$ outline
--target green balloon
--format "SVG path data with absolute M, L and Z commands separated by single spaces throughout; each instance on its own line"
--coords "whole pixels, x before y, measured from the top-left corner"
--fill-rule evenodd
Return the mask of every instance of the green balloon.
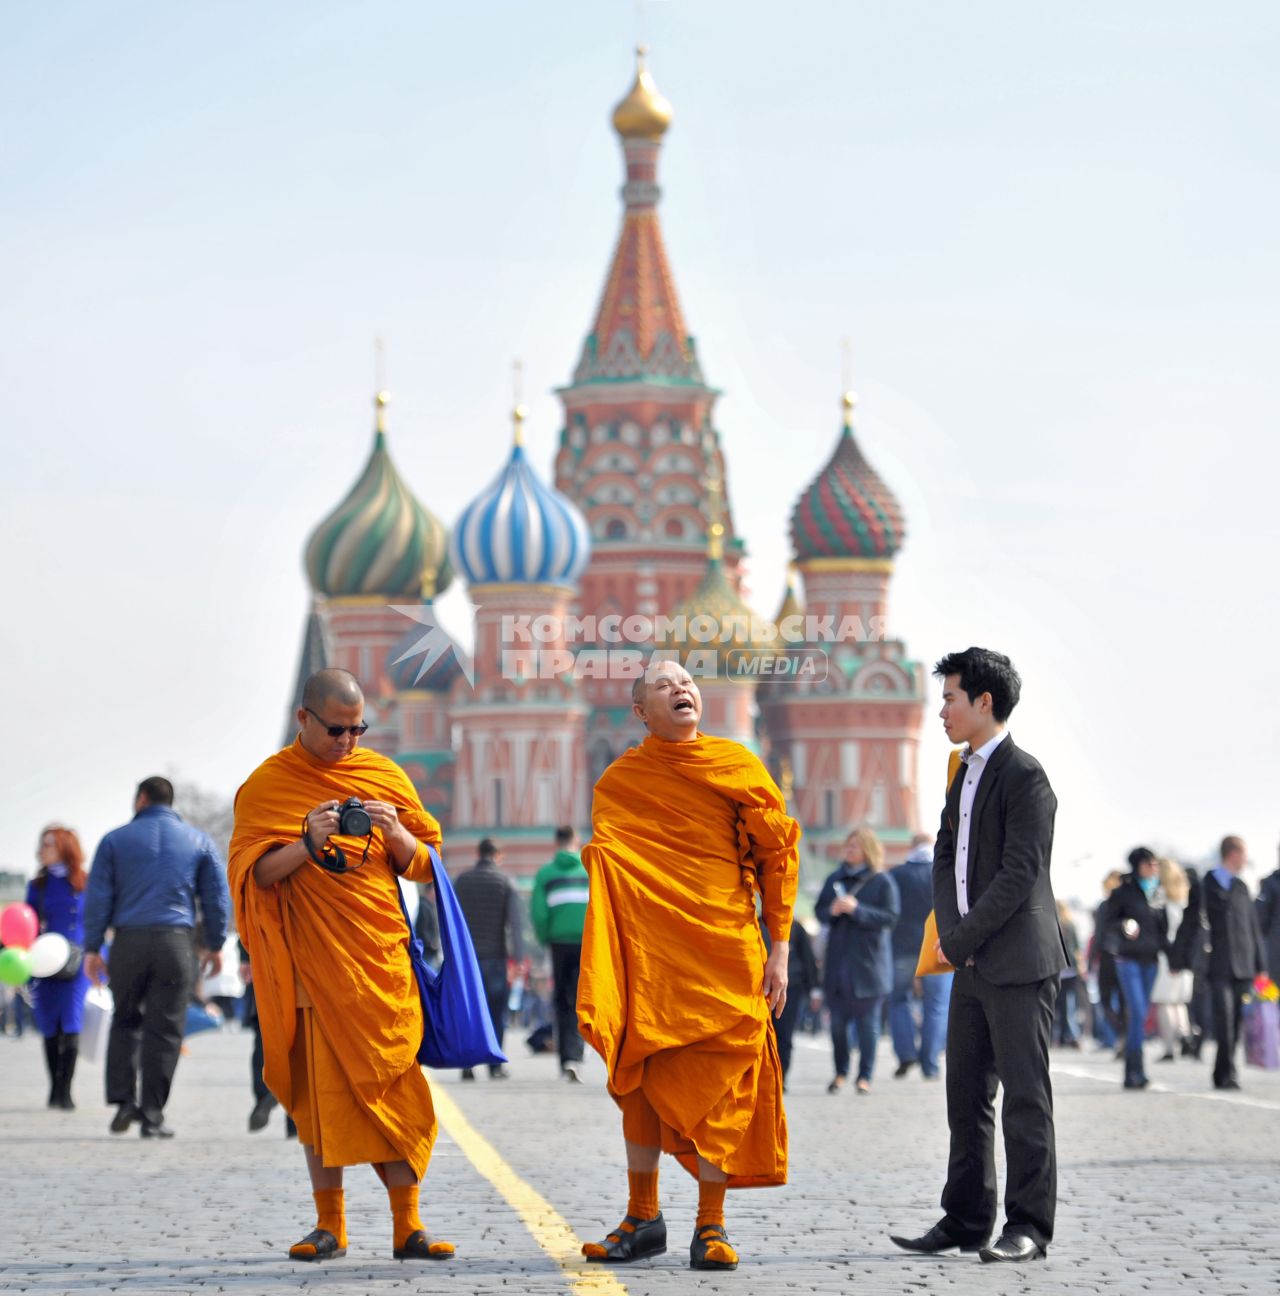
M 15 948 L 6 948 L 0 951 L 0 982 L 12 986 L 21 986 L 30 979 L 31 971 L 26 951 Z

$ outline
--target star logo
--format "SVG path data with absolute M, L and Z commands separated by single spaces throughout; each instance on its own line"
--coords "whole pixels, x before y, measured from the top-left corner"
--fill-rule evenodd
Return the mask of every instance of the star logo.
M 415 685 L 424 679 L 439 662 L 448 655 L 453 656 L 469 686 L 474 686 L 474 663 L 459 651 L 448 633 L 437 621 L 433 606 L 427 603 L 409 605 L 391 605 L 392 609 L 423 627 L 423 632 L 410 647 L 390 664 L 398 665 L 421 654 L 423 658 L 414 676 Z

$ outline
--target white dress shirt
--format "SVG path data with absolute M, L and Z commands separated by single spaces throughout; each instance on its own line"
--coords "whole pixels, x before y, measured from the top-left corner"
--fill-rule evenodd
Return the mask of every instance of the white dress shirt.
M 968 883 L 968 857 L 970 825 L 977 788 L 991 756 L 1007 735 L 1007 730 L 1001 729 L 998 733 L 975 752 L 967 750 L 962 757 L 967 769 L 961 791 L 959 810 L 959 821 L 956 827 L 955 876 L 958 909 L 962 917 L 969 912 Z

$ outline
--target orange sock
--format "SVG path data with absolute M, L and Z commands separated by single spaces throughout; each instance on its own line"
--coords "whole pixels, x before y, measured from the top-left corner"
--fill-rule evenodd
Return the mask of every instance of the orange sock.
M 724 1205 L 727 1185 L 725 1181 L 716 1182 L 705 1180 L 699 1180 L 699 1205 L 696 1220 L 696 1229 L 700 1230 L 707 1225 L 724 1225 Z
M 628 1170 L 629 1196 L 627 1214 L 642 1220 L 652 1220 L 659 1214 L 658 1191 L 658 1171 L 642 1172 Z
M 425 1229 L 419 1214 L 419 1184 L 410 1184 L 402 1186 L 389 1186 L 387 1190 L 393 1215 L 393 1246 L 400 1249 L 413 1233 Z M 454 1252 L 454 1246 L 446 1242 L 430 1242 L 431 1255 L 448 1255 Z
M 338 1248 L 345 1249 L 348 1244 L 345 1222 L 344 1189 L 314 1190 L 313 1195 L 317 1212 L 316 1228 L 330 1233 L 335 1237 Z M 315 1255 L 317 1249 L 310 1242 L 297 1244 L 289 1250 L 291 1255 L 307 1258 Z

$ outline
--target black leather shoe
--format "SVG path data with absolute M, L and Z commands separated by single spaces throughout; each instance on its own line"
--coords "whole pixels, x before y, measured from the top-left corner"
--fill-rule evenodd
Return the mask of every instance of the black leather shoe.
M 666 1253 L 667 1233 L 664 1217 L 660 1213 L 651 1220 L 640 1220 L 636 1217 L 627 1215 L 621 1224 L 631 1226 L 628 1231 L 621 1227 L 608 1235 L 600 1244 L 588 1244 L 583 1247 L 583 1253 L 589 1262 L 610 1264 L 625 1263 Z M 593 1254 L 599 1250 L 602 1254 Z
M 906 1077 L 912 1068 L 916 1063 L 914 1059 L 902 1061 L 900 1061 L 894 1073 L 894 1079 L 900 1079 Z
M 170 1139 L 174 1137 L 175 1131 L 162 1122 L 149 1122 L 143 1119 L 141 1125 L 140 1133 L 142 1138 L 151 1138 Z
M 268 1124 L 271 1112 L 278 1103 L 272 1094 L 267 1094 L 256 1103 L 248 1119 L 248 1127 L 251 1132 L 258 1132 Z
M 1234 1078 L 1230 1078 L 1225 1080 L 1219 1081 L 1215 1079 L 1214 1084 L 1215 1088 L 1221 1090 L 1241 1090 L 1240 1082 Z
M 957 1248 L 966 1253 L 973 1253 L 985 1246 L 987 1239 L 976 1241 L 957 1241 L 946 1231 L 941 1223 L 931 1228 L 926 1234 L 915 1238 L 907 1238 L 890 1234 L 890 1240 L 905 1250 L 925 1254 L 932 1254 Z
M 141 1119 L 141 1113 L 133 1103 L 123 1103 L 118 1106 L 117 1111 L 110 1124 L 110 1132 L 114 1134 L 126 1132 L 134 1121 Z
M 1018 1263 L 1045 1258 L 1047 1249 L 1025 1235 L 1005 1233 L 994 1243 L 981 1249 L 979 1253 L 983 1263 L 1003 1262 Z

